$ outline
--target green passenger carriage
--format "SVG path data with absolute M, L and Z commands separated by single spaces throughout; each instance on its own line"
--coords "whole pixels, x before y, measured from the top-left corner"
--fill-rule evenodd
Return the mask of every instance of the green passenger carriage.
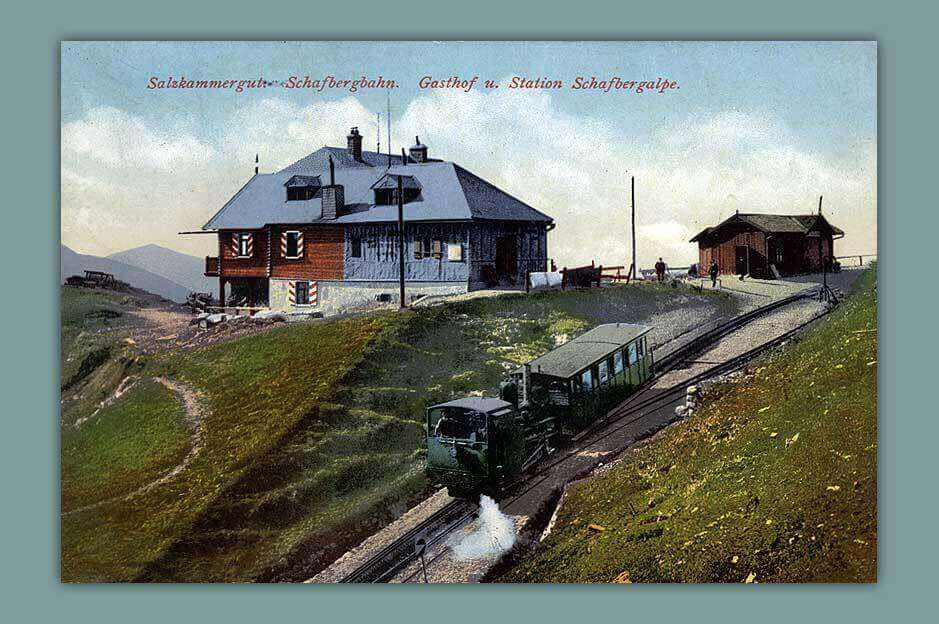
M 601 325 L 513 371 L 501 387 L 500 398 L 468 397 L 432 406 L 427 409 L 427 472 L 431 479 L 447 486 L 452 495 L 469 496 L 480 493 L 497 494 L 531 464 L 550 452 L 560 439 L 571 436 L 602 417 L 653 375 L 653 356 L 646 340 L 651 327 L 618 323 Z

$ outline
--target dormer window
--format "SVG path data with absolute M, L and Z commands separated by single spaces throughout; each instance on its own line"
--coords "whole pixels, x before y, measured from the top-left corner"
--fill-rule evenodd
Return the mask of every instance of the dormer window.
M 322 186 L 319 176 L 294 175 L 285 183 L 286 191 L 287 201 L 306 201 L 314 198 L 316 194 Z
M 375 193 L 375 205 L 397 205 L 398 201 L 397 187 L 398 183 L 397 176 L 387 175 L 373 186 Z M 421 193 L 421 186 L 413 176 L 402 176 L 403 198 L 403 203 L 419 200 Z

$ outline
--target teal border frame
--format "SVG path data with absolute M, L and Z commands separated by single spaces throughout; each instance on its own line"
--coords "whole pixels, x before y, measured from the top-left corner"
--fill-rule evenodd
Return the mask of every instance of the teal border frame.
M 4 66 L 4 204 L 7 232 L 2 248 L 5 269 L 15 283 L 16 298 L 5 302 L 2 325 L 3 451 L 0 455 L 4 499 L 0 581 L 2 615 L 9 621 L 222 621 L 226 622 L 390 620 L 464 622 L 511 619 L 528 622 L 594 620 L 615 621 L 870 621 L 926 619 L 933 610 L 928 594 L 936 574 L 933 559 L 936 419 L 927 377 L 934 368 L 926 348 L 935 336 L 936 287 L 928 272 L 931 233 L 937 231 L 933 183 L 936 88 L 931 60 L 937 57 L 934 15 L 920 3 L 830 2 L 796 0 L 760 7 L 744 2 L 652 3 L 640 6 L 589 1 L 522 3 L 482 1 L 461 4 L 400 1 L 339 3 L 229 1 L 212 5 L 172 0 L 140 4 L 109 0 L 58 5 L 41 1 L 7 7 L 2 59 Z M 432 587 L 234 586 L 66 586 L 58 583 L 57 298 L 59 219 L 59 41 L 78 39 L 437 39 L 627 40 L 632 39 L 874 39 L 879 47 L 879 246 L 880 262 L 879 471 L 880 513 L 879 582 L 860 586 L 474 586 Z

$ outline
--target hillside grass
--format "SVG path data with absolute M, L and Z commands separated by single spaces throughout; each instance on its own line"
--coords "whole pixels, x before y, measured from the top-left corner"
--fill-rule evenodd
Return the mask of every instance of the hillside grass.
M 109 358 L 116 342 L 115 336 L 110 330 L 115 321 L 123 316 L 124 312 L 119 305 L 120 298 L 117 294 L 105 291 L 66 287 L 61 287 L 60 337 L 61 341 L 61 389 L 68 389 L 83 379 Z
M 411 310 L 296 324 L 184 353 L 167 352 L 133 364 L 135 376 L 161 375 L 189 383 L 203 393 L 208 407 L 205 448 L 179 476 L 142 495 L 62 518 L 62 575 L 65 580 L 231 581 L 301 580 L 313 574 L 429 492 L 423 469 L 423 406 L 469 393 L 494 393 L 506 371 L 597 324 L 614 321 L 641 321 L 676 303 L 676 290 L 655 283 L 620 288 L 498 296 Z M 734 303 L 726 295 L 680 293 L 684 301 L 707 304 L 710 311 L 732 311 Z M 85 380 L 105 373 L 114 357 Z
M 205 393 L 209 411 L 204 420 L 204 448 L 181 474 L 141 495 L 62 517 L 62 579 L 68 581 L 122 581 L 138 579 L 178 541 L 183 539 L 206 509 L 225 489 L 236 483 L 248 467 L 271 451 L 292 428 L 314 410 L 336 382 L 358 363 L 367 344 L 389 324 L 387 318 L 358 318 L 285 327 L 184 354 L 167 354 L 148 363 L 142 375 L 160 374 L 192 384 Z
M 876 582 L 877 526 L 876 273 L 869 269 L 844 304 L 797 341 L 761 363 L 752 377 L 719 386 L 692 417 L 671 427 L 647 444 L 629 453 L 608 473 L 570 487 L 552 535 L 499 580 L 514 582 Z
M 675 302 L 676 291 L 660 284 L 646 284 L 634 287 L 583 291 L 501 295 L 383 315 L 393 319 L 387 330 L 376 335 L 361 360 L 273 451 L 263 456 L 215 501 L 192 531 L 163 558 L 147 578 L 158 580 L 301 580 L 310 577 L 348 549 L 397 516 L 430 490 L 424 474 L 424 440 L 423 411 L 426 405 L 468 394 L 495 394 L 506 371 L 602 322 L 637 320 Z M 723 295 L 690 295 L 695 302 L 704 302 L 724 311 L 734 303 Z
M 188 451 L 189 445 L 183 405 L 170 389 L 149 378 L 138 382 L 116 401 L 105 407 L 78 427 L 65 427 L 61 436 L 61 478 L 62 510 L 66 511 L 128 493 L 156 479 L 181 461 Z

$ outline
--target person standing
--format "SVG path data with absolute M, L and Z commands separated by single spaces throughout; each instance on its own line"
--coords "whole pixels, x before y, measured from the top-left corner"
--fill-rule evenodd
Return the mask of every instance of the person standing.
M 657 278 L 660 282 L 664 281 L 666 269 L 666 265 L 661 257 L 660 257 L 654 266 Z
M 709 268 L 708 272 L 712 282 L 712 288 L 716 287 L 716 283 L 719 272 L 719 268 L 716 260 L 712 259 Z

